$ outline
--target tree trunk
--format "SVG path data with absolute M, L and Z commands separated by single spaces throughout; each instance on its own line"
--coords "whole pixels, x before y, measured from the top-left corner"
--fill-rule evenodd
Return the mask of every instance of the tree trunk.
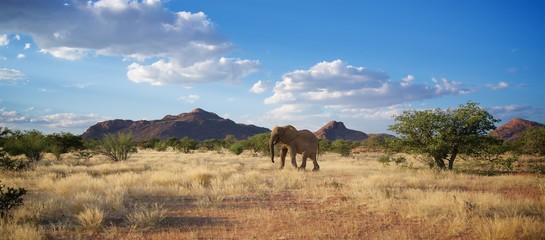
M 455 144 L 452 150 L 452 151 L 449 161 L 448 169 L 451 170 L 452 170 L 454 161 L 457 156 L 458 152 L 458 144 Z

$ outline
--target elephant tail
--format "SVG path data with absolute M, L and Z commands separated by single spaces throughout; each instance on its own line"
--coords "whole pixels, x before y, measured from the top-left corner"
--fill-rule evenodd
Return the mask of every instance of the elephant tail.
M 318 161 L 318 157 L 321 153 L 320 152 L 320 144 L 318 140 L 317 148 L 316 157 L 316 161 Z

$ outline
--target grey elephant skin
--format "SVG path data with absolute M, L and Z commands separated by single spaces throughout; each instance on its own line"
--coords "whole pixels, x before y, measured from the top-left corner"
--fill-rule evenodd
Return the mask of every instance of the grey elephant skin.
M 298 130 L 294 127 L 290 125 L 280 127 L 276 125 L 272 131 L 269 141 L 269 145 L 271 156 L 271 160 L 274 164 L 274 146 L 279 143 L 281 144 L 280 151 L 281 162 L 280 169 L 284 168 L 286 156 L 289 152 L 292 165 L 299 170 L 304 170 L 306 167 L 306 162 L 307 158 L 312 159 L 314 167 L 313 166 L 313 171 L 318 171 L 320 168 L 317 162 L 317 157 L 319 146 L 319 142 L 316 136 L 310 130 Z M 296 161 L 296 154 L 302 154 L 302 163 L 298 168 Z

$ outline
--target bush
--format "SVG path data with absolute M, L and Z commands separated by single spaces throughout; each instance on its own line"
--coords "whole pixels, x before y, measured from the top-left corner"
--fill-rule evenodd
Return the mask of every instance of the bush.
M 0 218 L 4 219 L 8 217 L 9 215 L 9 211 L 13 208 L 19 206 L 23 204 L 23 199 L 21 198 L 25 193 L 26 195 L 27 190 L 23 188 L 19 188 L 15 189 L 15 188 L 8 187 L 6 192 L 4 192 L 4 185 L 0 183 Z
M 98 152 L 105 155 L 114 161 L 124 161 L 128 159 L 131 155 L 137 151 L 132 140 L 132 135 L 129 133 L 119 133 L 117 134 L 109 134 L 105 135 L 103 139 L 98 142 Z
M 203 150 L 210 151 L 219 151 L 223 148 L 224 144 L 224 141 L 215 139 L 208 139 L 210 140 L 205 140 L 198 143 L 198 148 Z
M 169 147 L 168 142 L 164 141 L 159 141 L 155 143 L 153 148 L 155 149 L 153 150 L 160 151 L 166 151 L 168 148 Z
M 46 137 L 49 147 L 49 151 L 55 155 L 60 160 L 60 154 L 65 153 L 72 151 L 83 149 L 83 141 L 81 136 L 78 136 L 71 133 L 62 132 L 60 133 L 55 133 L 51 134 Z
M 180 139 L 176 145 L 176 149 L 181 152 L 186 153 L 190 153 L 191 150 L 195 150 L 197 147 L 198 142 L 188 137 L 183 137 L 185 138 Z
M 352 148 L 352 144 L 350 141 L 338 139 L 334 141 L 333 141 L 331 145 L 332 150 L 335 152 L 340 154 L 341 156 L 346 157 L 350 155 L 350 152 Z
M 515 151 L 519 153 L 526 154 L 545 156 L 545 127 L 537 127 L 524 131 L 522 134 L 514 143 Z
M 11 171 L 17 171 L 17 172 L 25 170 L 30 166 L 30 162 L 26 161 L 13 160 L 6 155 L 3 151 L 0 151 L 0 169 L 3 169 Z
M 322 154 L 320 153 L 330 152 L 332 150 L 331 143 L 331 142 L 326 139 L 319 139 L 319 153 Z
M 271 154 L 270 153 L 268 142 L 270 135 L 270 133 L 260 133 L 262 134 L 257 134 L 248 138 L 246 141 L 246 149 L 251 150 L 255 153 L 259 153 L 267 155 Z
M 229 147 L 229 151 L 236 155 L 240 155 L 243 151 L 245 148 L 245 142 L 243 141 L 238 141 L 234 143 Z
M 49 148 L 48 142 L 45 136 L 40 132 L 36 130 L 32 130 L 24 133 L 17 132 L 8 137 L 6 142 L 4 144 L 4 150 L 11 155 L 24 155 L 28 160 L 33 161 L 38 161 L 42 159 L 44 152 Z

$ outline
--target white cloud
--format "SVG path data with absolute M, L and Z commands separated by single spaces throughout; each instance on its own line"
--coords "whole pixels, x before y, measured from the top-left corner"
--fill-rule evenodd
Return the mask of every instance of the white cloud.
M 25 49 L 30 49 L 31 45 L 30 43 L 25 43 L 24 49 L 27 50 Z
M 0 23 L 0 28 L 7 29 L 13 32 L 20 32 L 31 36 L 40 52 L 64 59 L 75 60 L 91 55 L 117 56 L 134 61 L 128 66 L 127 75 L 130 80 L 139 83 L 149 83 L 153 85 L 172 84 L 190 85 L 198 83 L 227 80 L 236 81 L 258 70 L 260 66 L 258 61 L 224 57 L 233 49 L 232 44 L 223 36 L 217 32 L 211 20 L 203 12 L 171 12 L 163 6 L 162 1 L 156 0 L 102 0 L 96 1 L 74 0 L 68 4 L 63 4 L 57 1 L 42 1 L 20 0 L 15 4 L 0 2 L 0 15 L 9 17 Z M 48 19 L 46 25 L 39 19 Z
M 67 47 L 54 47 L 46 49 L 41 49 L 40 52 L 45 54 L 49 54 L 55 57 L 70 60 L 76 60 L 80 59 L 86 55 L 89 51 L 84 49 Z
M 413 75 L 408 75 L 404 78 L 403 78 L 400 84 L 402 85 L 400 86 L 406 87 L 410 85 L 411 85 L 414 80 L 415 79 Z
M 190 103 L 194 103 L 200 99 L 200 96 L 192 94 L 187 96 L 182 96 L 177 99 L 180 101 L 182 101 Z
M 81 131 L 98 122 L 108 120 L 105 117 L 94 114 L 89 114 L 61 113 L 33 116 L 28 114 L 34 110 L 34 106 L 24 110 L 25 114 L 22 114 L 15 111 L 8 111 L 4 108 L 0 108 L 0 124 L 7 124 L 14 125 L 19 128 L 27 128 L 22 126 L 30 124 L 35 125 L 42 125 L 48 128 L 61 129 L 67 129 Z
M 20 54 L 17 55 L 17 58 L 20 59 L 24 59 L 26 57 L 25 54 L 20 53 Z
M 71 113 L 58 113 L 54 114 L 39 116 L 34 118 L 29 121 L 32 123 L 41 123 L 50 128 L 55 128 L 78 129 L 84 129 L 98 122 L 107 120 L 107 119 L 96 114 L 88 114 L 82 115 Z
M 493 84 L 489 84 L 486 86 L 494 90 L 499 90 L 507 88 L 509 85 L 508 83 L 501 81 L 499 83 L 494 85 Z
M 9 44 L 9 40 L 7 34 L 4 34 L 0 35 L 0 47 L 3 46 L 7 46 Z
M 326 106 L 326 108 L 338 110 L 341 118 L 351 118 L 371 120 L 391 120 L 394 116 L 399 115 L 406 110 L 411 109 L 411 105 L 407 104 L 398 104 L 392 106 L 373 108 L 346 108 L 343 106 L 336 105 L 334 106 Z
M 409 75 L 397 81 L 391 80 L 387 73 L 368 69 L 363 67 L 349 65 L 341 60 L 337 60 L 330 62 L 321 62 L 305 70 L 297 70 L 284 74 L 281 80 L 274 84 L 272 95 L 264 99 L 264 104 L 279 105 L 264 115 L 262 119 L 252 119 L 252 122 L 268 124 L 292 124 L 311 129 L 317 129 L 322 126 L 312 125 L 321 122 L 325 123 L 334 120 L 348 119 L 363 129 L 367 127 L 357 121 L 364 119 L 368 122 L 374 122 L 374 125 L 386 128 L 391 121 L 393 115 L 397 115 L 410 108 L 411 102 L 421 100 L 436 98 L 447 95 L 453 95 L 466 94 L 472 91 L 458 82 L 449 80 L 445 78 L 437 79 L 433 78 L 429 83 L 418 83 L 414 75 Z
M 6 111 L 5 108 L 0 108 L 0 123 L 19 123 L 26 122 L 28 121 L 26 117 L 19 114 L 15 111 Z
M 543 119 L 545 119 L 545 108 L 536 107 L 532 106 L 525 106 L 514 104 L 510 104 L 512 105 L 497 106 L 485 109 L 496 118 L 501 120 L 505 122 L 515 118 L 535 119 L 542 123 Z
M 259 81 L 255 83 L 249 91 L 253 93 L 259 94 L 265 92 L 269 86 L 269 82 L 265 81 L 263 81 L 259 80 Z
M 25 79 L 25 75 L 20 71 L 16 69 L 0 68 L 0 81 L 4 80 L 5 81 L 11 81 L 13 82 Z
M 450 81 L 444 78 L 439 80 L 432 78 L 432 85 L 414 83 L 414 76 L 409 75 L 401 81 L 392 81 L 387 73 L 349 65 L 339 59 L 331 62 L 321 62 L 307 70 L 297 70 L 283 75 L 282 80 L 277 82 L 273 90 L 273 95 L 263 100 L 267 104 L 286 104 L 301 103 L 325 105 L 342 105 L 353 108 L 373 108 L 389 106 L 417 100 L 428 99 L 448 95 L 468 94 L 471 90 L 463 87 L 461 83 Z
M 258 70 L 260 65 L 258 61 L 244 60 L 222 57 L 218 59 L 210 59 L 192 64 L 187 66 L 181 65 L 174 58 L 169 61 L 160 60 L 148 66 L 144 66 L 137 63 L 133 63 L 128 66 L 128 71 L 127 75 L 130 80 L 137 83 L 147 82 L 152 85 L 175 84 L 180 84 L 188 86 L 198 83 L 212 82 L 220 80 L 236 81 L 240 78 L 244 77 Z

